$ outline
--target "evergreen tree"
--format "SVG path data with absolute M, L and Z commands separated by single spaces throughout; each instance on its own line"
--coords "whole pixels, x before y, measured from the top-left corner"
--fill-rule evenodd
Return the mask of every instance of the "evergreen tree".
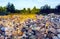
M 6 5 L 7 12 L 11 12 L 11 7 L 10 9 L 11 5 L 9 2 L 7 6 Z
M 57 14 L 60 14 L 60 5 L 57 5 L 56 8 Z
M 14 13 L 15 11 L 15 7 L 12 3 L 10 7 L 11 8 L 11 12 Z
M 36 6 L 34 6 L 31 12 L 32 13 L 36 13 L 36 9 L 37 11 Z
M 34 13 L 35 14 L 39 12 L 39 8 L 38 10 L 36 7 L 35 5 L 31 11 L 31 13 Z
M 27 12 L 26 11 L 26 8 L 23 8 L 23 13 Z
M 31 11 L 29 7 L 27 10 L 28 13 L 31 13 Z
M 40 12 L 38 13 L 45 14 L 49 14 L 50 12 L 50 8 L 51 10 L 50 6 L 46 5 L 45 5 L 40 8 Z
M 14 13 L 15 11 L 15 6 L 13 4 L 9 3 L 8 3 L 7 7 L 5 8 L 7 8 L 7 12 L 9 12 Z

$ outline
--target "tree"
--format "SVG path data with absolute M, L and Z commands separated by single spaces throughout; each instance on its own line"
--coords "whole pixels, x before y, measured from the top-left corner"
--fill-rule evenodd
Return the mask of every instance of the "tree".
M 0 6 L 0 12 L 6 12 L 6 7 L 4 7 Z
M 14 13 L 15 11 L 15 6 L 13 4 L 9 3 L 8 3 L 7 7 L 5 8 L 7 8 L 7 12 L 9 12 Z
M 11 5 L 9 2 L 7 6 L 6 5 L 7 12 L 11 12 L 11 7 L 10 9 Z
M 57 13 L 58 12 L 59 15 L 60 11 L 60 5 L 57 5 L 56 8 Z
M 27 13 L 27 12 L 26 8 L 22 8 L 24 9 L 20 10 L 21 14 L 23 14 Z
M 15 13 L 20 13 L 21 11 L 22 10 L 15 9 Z
M 49 14 L 50 12 L 50 8 L 51 10 L 50 6 L 46 5 L 45 5 L 40 8 L 40 12 L 38 13 L 45 14 Z
M 60 5 L 58 5 L 57 4 L 56 9 L 60 9 Z
M 31 11 L 31 13 L 36 13 L 36 9 L 37 11 L 36 7 L 35 5 Z
M 26 13 L 26 8 L 23 8 L 23 13 Z
M 0 12 L 3 12 L 3 9 L 1 5 L 0 8 Z
M 34 6 L 32 10 L 36 10 L 36 6 Z
M 15 7 L 12 3 L 11 5 L 10 9 L 11 7 L 11 12 L 14 13 L 15 11 Z
M 31 11 L 29 7 L 27 10 L 28 13 L 31 13 Z
M 50 5 L 49 7 L 47 4 L 43 6 L 42 5 L 41 9 L 50 9 Z
M 39 12 L 39 8 L 38 10 L 36 7 L 35 5 L 31 11 L 31 13 L 34 13 L 35 14 Z
M 6 12 L 6 7 L 4 5 L 3 10 L 3 12 Z
M 6 13 L 6 7 L 4 7 L 0 6 L 0 15 L 5 15 Z

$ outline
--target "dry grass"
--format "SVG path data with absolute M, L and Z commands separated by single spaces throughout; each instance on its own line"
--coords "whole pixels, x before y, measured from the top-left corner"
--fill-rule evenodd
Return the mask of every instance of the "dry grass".
M 16 14 L 12 15 L 2 16 L 0 16 L 1 19 L 1 17 L 6 19 L 9 18 L 19 17 L 18 20 L 23 21 L 29 18 L 34 19 L 36 19 L 36 14 Z

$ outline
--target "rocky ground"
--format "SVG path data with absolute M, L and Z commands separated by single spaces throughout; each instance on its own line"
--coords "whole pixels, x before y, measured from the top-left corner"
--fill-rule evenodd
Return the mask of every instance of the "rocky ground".
M 60 39 L 60 15 L 53 14 L 49 14 L 44 16 L 42 15 L 36 15 L 34 20 L 34 18 L 32 19 L 33 18 L 28 18 L 22 22 L 20 21 L 20 17 L 18 16 L 14 16 L 10 18 L 11 17 L 6 18 L 8 17 L 4 18 L 1 16 L 0 19 L 0 39 Z

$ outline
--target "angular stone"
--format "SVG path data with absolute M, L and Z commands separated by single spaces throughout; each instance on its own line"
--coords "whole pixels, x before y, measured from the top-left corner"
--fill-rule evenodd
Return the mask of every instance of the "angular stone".
M 57 36 L 53 36 L 53 39 L 58 39 L 58 37 Z
M 60 34 L 57 34 L 58 38 L 60 38 Z

